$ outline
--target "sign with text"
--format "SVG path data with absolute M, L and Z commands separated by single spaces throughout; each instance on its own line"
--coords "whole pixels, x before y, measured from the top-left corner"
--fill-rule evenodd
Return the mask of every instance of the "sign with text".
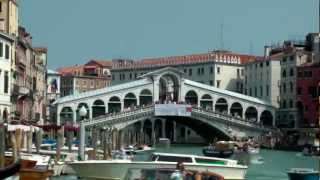
M 183 116 L 190 117 L 191 115 L 192 107 L 191 105 L 179 104 L 156 104 L 155 107 L 155 115 L 158 116 Z

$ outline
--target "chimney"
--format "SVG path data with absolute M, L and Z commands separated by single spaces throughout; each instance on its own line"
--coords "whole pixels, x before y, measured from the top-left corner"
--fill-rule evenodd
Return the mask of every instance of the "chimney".
M 264 46 L 264 58 L 266 58 L 270 56 L 271 46 Z

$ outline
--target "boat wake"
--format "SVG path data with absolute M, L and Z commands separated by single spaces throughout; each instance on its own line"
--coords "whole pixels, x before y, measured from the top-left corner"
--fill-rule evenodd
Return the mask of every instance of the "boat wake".
M 250 160 L 250 164 L 264 164 L 264 159 L 261 157 L 256 157 L 258 158 L 254 158 Z

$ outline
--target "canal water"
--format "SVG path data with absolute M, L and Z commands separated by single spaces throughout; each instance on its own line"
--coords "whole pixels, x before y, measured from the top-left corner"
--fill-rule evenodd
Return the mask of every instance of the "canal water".
M 288 180 L 287 173 L 285 172 L 291 168 L 311 168 L 318 169 L 319 165 L 319 158 L 315 157 L 307 157 L 298 152 L 277 151 L 273 150 L 265 150 L 260 150 L 260 154 L 249 157 L 248 156 L 244 157 L 232 157 L 238 159 L 242 162 L 249 162 L 248 169 L 246 176 L 246 180 Z M 202 146 L 188 145 L 173 145 L 169 148 L 157 148 L 157 152 L 165 152 L 176 153 L 189 154 L 202 155 Z M 71 180 L 78 178 L 71 176 L 60 176 L 52 179 L 59 180 L 64 179 Z M 134 160 L 146 160 L 149 155 L 137 155 Z

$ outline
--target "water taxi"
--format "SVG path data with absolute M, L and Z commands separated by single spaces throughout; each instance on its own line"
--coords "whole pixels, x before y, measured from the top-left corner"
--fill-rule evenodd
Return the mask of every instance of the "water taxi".
M 75 172 L 78 177 L 85 178 L 110 179 L 124 179 L 125 175 L 129 168 L 139 168 L 143 169 L 150 168 L 154 169 L 159 168 L 163 168 L 174 169 L 178 162 L 183 162 L 185 169 L 193 171 L 207 171 L 218 174 L 222 176 L 227 180 L 240 180 L 245 179 L 246 169 L 247 171 L 247 166 L 239 165 L 236 160 L 232 160 L 226 159 L 192 155 L 188 154 L 157 153 L 154 153 L 149 157 L 148 161 L 115 160 L 93 160 L 73 162 L 69 164 Z

